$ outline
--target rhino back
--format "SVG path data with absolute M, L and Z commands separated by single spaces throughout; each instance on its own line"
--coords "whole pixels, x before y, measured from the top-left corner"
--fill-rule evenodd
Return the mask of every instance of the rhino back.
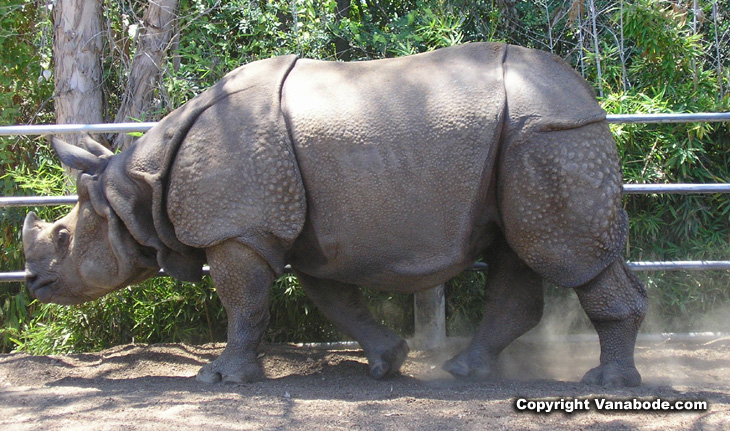
M 299 60 L 287 78 L 283 90 L 282 102 L 307 195 L 307 219 L 302 234 L 295 244 L 291 261 L 295 268 L 311 275 L 367 285 L 396 287 L 407 280 L 412 288 L 440 282 L 454 275 L 473 262 L 486 241 L 485 230 L 497 216 L 489 211 L 488 196 L 505 107 L 502 66 L 505 44 L 470 44 L 409 57 L 354 63 L 339 63 Z

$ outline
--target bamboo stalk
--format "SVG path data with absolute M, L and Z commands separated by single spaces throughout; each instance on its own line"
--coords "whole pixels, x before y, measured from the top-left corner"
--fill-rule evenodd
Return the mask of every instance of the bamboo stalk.
M 723 79 L 721 57 L 719 40 L 718 33 L 718 15 L 719 13 L 717 5 L 717 0 L 715 0 L 712 5 L 713 9 L 714 34 L 715 38 L 716 52 L 716 64 L 718 84 L 719 96 L 720 100 L 724 99 L 725 93 L 724 94 Z
M 621 0 L 619 5 L 620 9 L 619 13 L 620 19 L 620 51 L 619 51 L 622 68 L 622 81 L 623 91 L 626 92 L 628 88 L 628 82 L 626 66 L 625 50 L 624 29 L 623 12 L 624 2 L 625 1 Z
M 594 0 L 589 0 L 589 6 L 591 11 L 592 27 L 593 36 L 594 42 L 594 48 L 596 60 L 597 76 L 597 80 L 599 91 L 599 95 L 602 99 L 604 97 L 604 93 L 602 83 L 602 76 L 600 56 L 599 44 L 597 28 L 597 14 Z

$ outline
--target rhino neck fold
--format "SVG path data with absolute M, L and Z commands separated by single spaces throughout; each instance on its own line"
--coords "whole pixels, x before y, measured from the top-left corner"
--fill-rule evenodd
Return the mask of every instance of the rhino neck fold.
M 215 85 L 165 117 L 125 152 L 113 157 L 106 171 L 104 188 L 108 200 L 134 238 L 141 244 L 156 249 L 158 264 L 173 277 L 188 281 L 200 281 L 205 255 L 204 249 L 229 239 L 237 239 L 261 254 L 276 273 L 280 273 L 289 244 L 297 237 L 304 222 L 306 205 L 303 186 L 281 109 L 281 90 L 284 80 L 296 62 L 296 56 L 290 55 L 250 63 L 231 72 Z
M 152 188 L 147 184 L 131 177 L 127 172 L 129 153 L 123 153 L 114 157 L 104 173 L 102 181 L 105 196 L 112 210 L 117 215 L 133 238 L 140 246 L 154 249 L 156 253 L 156 261 L 158 266 L 171 276 L 184 281 L 197 282 L 202 279 L 202 267 L 205 261 L 203 251 L 189 247 L 170 237 L 156 228 L 160 223 L 155 221 Z

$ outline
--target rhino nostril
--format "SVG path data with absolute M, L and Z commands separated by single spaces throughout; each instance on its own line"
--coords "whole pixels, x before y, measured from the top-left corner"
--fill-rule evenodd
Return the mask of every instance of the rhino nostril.
M 29 288 L 38 278 L 37 274 L 30 273 L 26 273 L 25 279 L 26 283 L 26 284 Z

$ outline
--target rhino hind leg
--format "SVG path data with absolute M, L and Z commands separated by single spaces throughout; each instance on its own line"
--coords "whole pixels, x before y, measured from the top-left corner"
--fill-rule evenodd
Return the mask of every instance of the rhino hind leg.
M 580 302 L 598 334 L 601 348 L 600 365 L 586 373 L 582 380 L 585 383 L 606 386 L 638 386 L 641 382 L 641 377 L 634 364 L 634 349 L 636 337 L 648 305 L 647 295 L 643 285 L 622 260 L 618 259 L 592 281 L 581 287 L 575 289 Z
M 402 338 L 386 327 L 376 321 L 362 299 L 362 294 L 358 286 L 330 280 L 317 279 L 302 273 L 295 271 L 301 285 L 308 296 L 330 321 L 341 331 L 358 341 L 363 349 L 368 360 L 371 376 L 378 379 L 397 374 L 409 351 L 408 345 Z
M 487 378 L 494 375 L 497 357 L 502 350 L 514 340 L 538 324 L 543 314 L 543 279 L 526 265 L 508 245 L 503 237 L 499 237 L 484 256 L 489 266 L 483 319 L 469 346 L 462 352 L 445 363 L 443 369 L 458 377 Z
M 250 248 L 234 240 L 229 240 L 205 250 L 211 270 L 211 275 L 218 294 L 226 310 L 228 318 L 228 340 L 225 350 L 217 359 L 201 368 L 196 380 L 207 383 L 223 382 L 228 383 L 239 383 L 255 381 L 263 378 L 264 374 L 257 359 L 257 349 L 268 325 L 269 315 L 268 299 L 270 287 L 274 280 L 275 276 L 266 261 Z
M 602 352 L 600 366 L 587 373 L 584 382 L 609 386 L 637 386 L 641 380 L 633 359 L 636 336 L 647 307 L 646 293 L 641 283 L 629 270 L 620 256 L 628 231 L 628 217 L 622 207 L 621 172 L 615 143 L 605 122 L 599 122 L 573 129 L 538 132 L 513 132 L 502 156 L 499 198 L 506 240 L 515 251 L 537 274 L 560 286 L 575 289 L 583 307 L 598 333 Z

